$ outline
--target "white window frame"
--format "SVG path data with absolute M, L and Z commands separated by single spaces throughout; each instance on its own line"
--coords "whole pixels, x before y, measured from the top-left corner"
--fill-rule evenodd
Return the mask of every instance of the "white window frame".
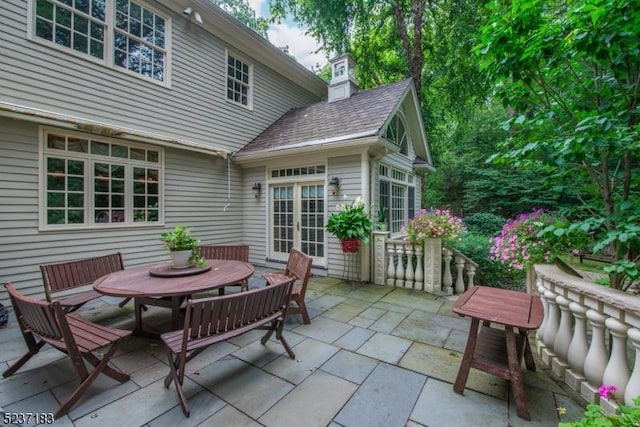
M 224 64 L 225 68 L 224 90 L 224 94 L 226 102 L 245 108 L 251 111 L 253 110 L 253 90 L 254 86 L 253 81 L 253 64 L 240 55 L 238 55 L 226 49 L 225 54 L 225 60 Z M 229 76 L 229 59 L 230 57 L 240 62 L 248 67 L 248 83 L 245 83 L 237 79 L 233 76 Z M 228 83 L 230 79 L 238 83 L 247 87 L 247 103 L 246 105 L 229 97 L 228 90 Z
M 164 149 L 161 147 L 137 143 L 57 128 L 42 126 L 39 129 L 39 227 L 40 231 L 116 228 L 131 227 L 144 227 L 164 225 Z M 69 160 L 80 160 L 84 162 L 84 179 L 83 222 L 75 224 L 47 224 L 48 205 L 47 200 L 48 180 L 47 160 L 49 156 Z M 96 211 L 102 210 L 95 207 L 95 182 L 94 167 L 95 163 L 102 163 L 121 164 L 125 167 L 124 184 L 124 204 L 125 218 L 124 222 L 103 223 L 96 220 Z M 56 149 L 47 147 L 48 134 L 57 135 L 128 147 L 129 152 L 133 149 L 147 150 L 156 152 L 158 157 L 157 162 L 110 156 Z M 158 207 L 158 221 L 134 221 L 134 179 L 133 172 L 134 168 L 150 168 L 158 170 Z
M 382 182 L 388 183 L 388 189 L 389 193 L 384 196 L 388 198 L 388 204 L 384 206 L 388 228 L 392 235 L 398 235 L 401 231 L 401 227 L 408 221 L 411 212 L 415 212 L 416 182 L 414 175 L 410 173 L 383 163 L 378 163 L 378 204 L 382 207 L 380 187 Z M 394 217 L 394 210 L 393 204 L 394 194 L 394 187 L 402 192 L 402 197 L 403 205 L 400 209 L 402 210 L 402 218 Z M 409 188 L 413 188 L 414 205 L 410 206 L 409 193 Z M 394 209 L 397 214 L 398 208 Z
M 399 149 L 398 153 L 406 157 L 408 157 L 410 153 L 410 148 L 411 143 L 406 120 L 401 111 L 398 111 L 389 122 L 385 131 L 383 137 L 394 145 Z M 398 125 L 402 126 L 403 133 L 400 140 L 396 140 L 399 135 L 390 135 L 389 133 L 393 128 L 396 133 L 399 127 Z
M 36 35 L 36 0 L 28 0 L 28 11 L 27 36 L 29 40 L 46 46 L 124 73 L 166 87 L 170 87 L 171 77 L 171 19 L 143 0 L 129 0 L 159 17 L 163 18 L 165 23 L 164 34 L 164 48 L 154 47 L 164 53 L 163 80 L 158 80 L 154 78 L 115 64 L 115 33 L 123 31 L 116 28 L 116 13 L 115 0 L 105 0 L 104 42 L 103 51 L 103 58 L 92 56 L 90 52 L 86 53 L 78 51 L 73 48 L 56 43 L 55 40 L 48 40 Z M 76 15 L 88 17 L 83 13 L 72 7 L 65 5 L 58 0 L 46 0 L 61 8 L 73 10 Z M 134 37 L 127 32 L 128 37 Z

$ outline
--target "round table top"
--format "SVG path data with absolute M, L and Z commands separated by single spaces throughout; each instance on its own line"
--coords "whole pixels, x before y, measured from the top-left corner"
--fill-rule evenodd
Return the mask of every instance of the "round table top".
M 157 277 L 149 274 L 150 269 L 158 269 L 168 263 L 163 263 L 130 268 L 105 275 L 94 282 L 93 287 L 96 291 L 106 295 L 120 297 L 163 297 L 189 295 L 221 287 L 239 282 L 249 278 L 254 274 L 255 269 L 251 264 L 240 261 L 206 259 L 206 266 L 212 269 L 199 274 L 175 277 Z

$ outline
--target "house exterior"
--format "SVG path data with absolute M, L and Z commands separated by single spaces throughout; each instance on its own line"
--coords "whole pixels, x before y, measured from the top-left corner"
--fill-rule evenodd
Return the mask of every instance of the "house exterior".
M 432 166 L 413 84 L 408 80 L 368 91 L 356 91 L 352 61 L 346 56 L 334 59 L 332 83 L 326 83 L 209 1 L 77 0 L 6 0 L 0 3 L 0 283 L 13 282 L 24 294 L 42 297 L 43 289 L 39 265 L 122 251 L 125 267 L 167 260 L 158 235 L 175 224 L 186 224 L 203 243 L 250 243 L 250 261 L 256 265 L 277 266 L 286 260 L 288 249 L 295 246 L 313 255 L 315 274 L 341 276 L 345 260 L 335 239 L 324 232 L 324 224 L 337 203 L 346 203 L 361 195 L 367 203 L 386 206 L 392 234 L 418 208 L 422 174 Z M 369 279 L 369 247 L 361 249 L 358 267 L 362 279 Z M 341 182 L 335 195 L 327 192 L 328 182 L 335 177 Z M 7 294 L 1 290 L 0 301 L 6 304 Z

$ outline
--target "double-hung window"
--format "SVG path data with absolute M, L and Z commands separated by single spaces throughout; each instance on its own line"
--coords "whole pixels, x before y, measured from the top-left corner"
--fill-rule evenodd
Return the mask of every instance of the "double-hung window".
M 167 83 L 168 69 L 168 19 L 141 3 L 131 0 L 32 0 L 33 32 L 36 40 L 48 42 L 54 47 L 64 49 L 107 66 L 125 70 L 130 73 L 161 83 Z
M 162 221 L 163 209 L 161 196 L 163 175 L 162 149 L 138 144 L 130 144 L 117 140 L 74 132 L 65 132 L 58 129 L 43 128 L 41 134 L 42 157 L 41 166 L 41 197 L 40 224 L 42 229 L 75 228 L 88 227 L 157 224 Z
M 252 99 L 251 89 L 252 81 L 252 66 L 246 62 L 227 52 L 227 99 L 233 102 L 251 109 Z
M 393 233 L 399 233 L 407 220 L 415 215 L 415 176 L 383 164 L 379 164 L 379 206 L 385 211 L 385 218 L 389 230 Z

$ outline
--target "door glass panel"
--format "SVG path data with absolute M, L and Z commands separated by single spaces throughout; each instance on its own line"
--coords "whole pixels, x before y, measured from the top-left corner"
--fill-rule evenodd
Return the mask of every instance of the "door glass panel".
M 289 251 L 293 246 L 294 242 L 294 233 L 293 190 L 293 186 L 277 186 L 272 188 L 273 210 L 273 216 L 272 220 L 273 228 L 273 234 L 272 249 L 275 254 L 283 254 L 288 255 Z
M 301 198 L 300 202 L 301 208 L 300 214 L 301 220 L 300 246 L 302 251 L 315 258 L 321 258 L 325 257 L 323 228 L 324 226 L 324 184 L 314 185 L 301 185 Z

